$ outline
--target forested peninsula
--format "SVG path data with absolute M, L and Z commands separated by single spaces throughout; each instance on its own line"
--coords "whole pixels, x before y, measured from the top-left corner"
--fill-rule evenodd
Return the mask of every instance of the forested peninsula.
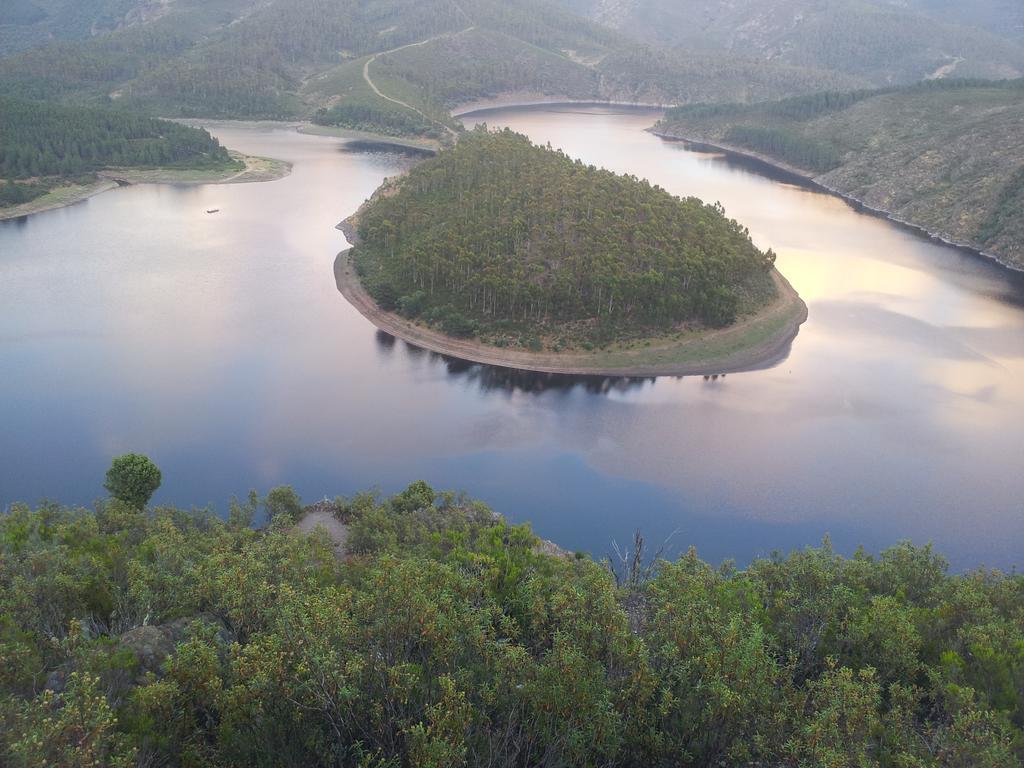
M 344 227 L 356 245 L 338 258 L 338 288 L 380 328 L 429 349 L 480 362 L 552 372 L 636 373 L 645 375 L 728 372 L 770 363 L 782 356 L 806 316 L 806 306 L 774 268 L 775 254 L 757 250 L 744 227 L 725 216 L 722 208 L 693 198 L 682 200 L 645 181 L 588 166 L 508 130 L 492 132 L 483 126 L 463 135 L 457 143 L 398 178 L 387 181 Z
M 8 218 L 63 205 L 126 182 L 145 181 L 155 182 L 202 183 L 277 177 L 287 172 L 287 164 L 246 157 L 231 153 L 206 131 L 164 120 L 106 109 L 59 105 L 20 99 L 0 97 L 0 218 Z
M 696 105 L 670 109 L 654 130 L 660 135 L 696 141 L 751 154 L 801 174 L 825 188 L 951 242 L 978 249 L 1012 267 L 1024 270 L 1024 130 L 1024 80 L 993 81 L 937 80 L 899 88 L 819 94 L 754 105 Z
M 796 766 L 1019 768 L 1024 750 L 1024 577 L 983 570 L 955 576 L 933 550 L 901 544 L 875 557 L 861 551 L 845 559 L 828 546 L 760 559 L 743 569 L 703 562 L 694 551 L 653 564 L 636 540 L 627 558 L 603 563 L 546 546 L 525 526 L 511 526 L 481 503 L 416 482 L 392 497 L 364 494 L 306 506 L 288 486 L 232 504 L 225 520 L 208 510 L 145 506 L 159 475 L 140 495 L 138 483 L 107 483 L 114 495 L 91 510 L 13 505 L 0 519 L 0 756 L 12 768 L 43 766 L 329 766 L 473 768 Z

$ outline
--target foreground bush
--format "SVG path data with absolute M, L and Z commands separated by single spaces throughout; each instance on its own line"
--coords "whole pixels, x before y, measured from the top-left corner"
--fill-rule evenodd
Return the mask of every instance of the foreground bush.
M 91 511 L 17 506 L 0 519 L 0 758 L 4 765 L 371 766 L 734 766 L 1017 766 L 1024 749 L 1024 578 L 988 572 L 948 575 L 945 562 L 929 549 L 901 545 L 879 556 L 838 557 L 828 546 L 756 562 L 745 570 L 712 567 L 692 553 L 617 584 L 607 568 L 587 558 L 546 554 L 528 528 L 509 526 L 482 506 L 417 483 L 389 500 L 366 495 L 328 505 L 348 527 L 347 558 L 339 560 L 325 534 L 292 534 L 292 514 L 274 514 L 264 531 L 248 528 L 259 500 L 233 505 L 230 520 L 165 507 L 143 512 L 114 499 Z M 291 506 L 293 493 L 278 491 L 269 506 Z

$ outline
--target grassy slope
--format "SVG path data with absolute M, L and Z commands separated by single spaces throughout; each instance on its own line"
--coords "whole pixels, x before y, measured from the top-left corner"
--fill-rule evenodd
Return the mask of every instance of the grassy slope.
M 778 106 L 744 107 L 721 114 L 693 109 L 672 112 L 660 127 L 667 133 L 714 143 L 737 144 L 737 126 L 759 126 L 833 148 L 838 162 L 819 169 L 803 165 L 818 181 L 871 206 L 949 238 L 984 248 L 1008 262 L 1024 267 L 1024 133 L 1024 82 L 1015 81 L 1002 84 L 977 84 L 960 87 L 920 87 L 875 93 L 845 108 L 802 120 L 780 115 Z M 788 159 L 775 152 L 775 160 Z M 759 153 L 773 155 L 757 146 Z

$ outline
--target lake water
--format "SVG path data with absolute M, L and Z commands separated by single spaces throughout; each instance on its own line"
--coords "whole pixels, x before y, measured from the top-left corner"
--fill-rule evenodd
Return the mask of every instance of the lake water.
M 333 226 L 411 160 L 396 155 L 346 151 L 343 141 L 270 128 L 217 127 L 214 132 L 230 147 L 294 162 L 292 176 L 266 184 L 191 187 L 141 186 L 116 190 L 72 207 L 0 225 L 0 505 L 46 498 L 83 505 L 103 495 L 102 478 L 112 454 L 146 452 L 162 467 L 165 482 L 153 501 L 225 509 L 230 496 L 290 483 L 309 501 L 377 486 L 389 493 L 418 478 L 475 496 L 566 547 L 603 554 L 640 527 L 652 542 L 674 533 L 675 552 L 693 543 L 706 559 L 748 561 L 754 556 L 818 543 L 826 533 L 844 553 L 862 544 L 874 552 L 901 539 L 934 543 L 957 567 L 1024 565 L 1024 279 L 974 256 L 929 242 L 827 196 L 760 175 L 737 161 L 663 141 L 643 131 L 656 117 L 650 112 L 563 107 L 493 111 L 478 118 L 519 130 L 594 164 L 648 178 L 677 194 L 716 200 L 749 228 L 757 245 L 777 251 L 779 267 L 805 299 L 811 314 L 784 362 L 768 370 L 709 380 L 699 377 L 622 382 L 538 377 L 446 361 L 381 335 L 339 296 L 332 263 L 346 241 Z

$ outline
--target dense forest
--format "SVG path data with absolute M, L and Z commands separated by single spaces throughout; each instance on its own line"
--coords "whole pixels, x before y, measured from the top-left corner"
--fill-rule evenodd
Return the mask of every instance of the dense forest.
M 838 166 L 841 162 L 841 156 L 836 148 L 826 143 L 777 128 L 767 128 L 744 125 L 730 127 L 724 138 L 730 144 L 768 155 L 789 164 L 816 171 L 828 171 Z
M 205 131 L 162 120 L 107 110 L 68 107 L 0 97 L 0 178 L 17 179 L 45 176 L 78 176 L 106 168 L 121 166 L 215 168 L 226 167 L 234 162 L 223 147 Z
M 54 34 L 52 41 L 0 58 L 0 95 L 120 107 L 159 116 L 211 117 L 314 118 L 327 124 L 401 134 L 432 135 L 450 123 L 449 107 L 477 98 L 516 93 L 585 99 L 632 100 L 673 103 L 763 100 L 823 90 L 865 87 L 866 81 L 833 72 L 746 59 L 735 55 L 691 55 L 641 46 L 629 38 L 541 0 L 460 0 L 381 0 L 371 3 L 348 0 L 211 0 L 178 0 L 169 4 L 114 0 L 87 0 L 76 15 L 64 0 L 51 0 L 45 19 L 15 27 L 34 30 L 39 24 L 78 27 L 76 33 Z M 373 74 L 385 94 L 411 104 L 430 117 L 427 121 L 374 92 L 363 78 L 363 64 L 374 55 Z
M 187 13 L 191 20 L 210 24 L 222 20 L 249 5 L 247 0 L 134 0 L 5 0 L 0 6 L 0 56 L 46 45 L 55 41 L 64 42 L 81 41 L 128 29 L 137 29 L 158 21 L 170 13 L 183 16 Z
M 139 0 L 19 0 L 0 12 L 0 57 L 0 95 L 119 106 L 157 116 L 313 118 L 328 124 L 407 135 L 435 135 L 449 122 L 447 109 L 470 100 L 508 93 L 671 104 L 755 102 L 828 90 L 851 90 L 936 75 L 1007 77 L 1024 72 L 1024 46 L 969 27 L 944 24 L 924 13 L 875 0 L 867 5 L 842 1 L 811 8 L 805 0 L 772 0 L 776 10 L 765 14 L 757 3 L 739 2 L 727 7 L 698 0 L 672 5 L 660 0 L 632 0 L 613 13 L 591 0 L 566 0 L 569 10 L 541 0 L 379 0 L 370 4 L 353 0 L 178 0 L 168 3 Z M 362 64 L 370 55 L 387 94 L 417 106 L 430 120 L 402 110 L 362 82 Z M 1008 14 L 992 6 L 992 20 Z
M 355 264 L 364 283 L 381 306 L 436 324 L 452 336 L 528 329 L 546 335 L 551 331 L 565 333 L 577 323 L 581 332 L 605 339 L 642 328 L 672 327 L 685 322 L 726 325 L 775 294 L 770 272 L 775 256 L 755 249 L 746 230 L 723 215 L 722 209 L 692 198 L 681 200 L 643 181 L 587 166 L 509 131 L 488 132 L 484 126 L 465 135 L 454 149 L 445 150 L 382 189 L 358 216 L 359 245 L 354 252 Z
M 669 110 L 656 128 L 661 134 L 738 147 L 805 170 L 822 184 L 955 241 L 983 249 L 1014 265 L 1024 266 L 1024 198 L 1021 181 L 1024 176 L 1024 133 L 1019 130 L 1024 114 L 1024 80 L 985 81 L 941 79 L 901 87 L 816 94 L 757 104 L 716 104 L 683 106 Z
M 49 186 L 42 184 L 17 183 L 3 180 L 0 184 L 0 208 L 16 206 L 32 201 L 46 194 Z
M 950 576 L 943 558 L 928 549 L 903 544 L 874 557 L 860 552 L 846 559 L 823 547 L 756 561 L 744 570 L 705 563 L 692 551 L 675 561 L 649 562 L 637 547 L 603 565 L 584 555 L 559 554 L 524 527 L 511 527 L 482 505 L 418 482 L 389 499 L 367 494 L 316 506 L 345 525 L 348 538 L 340 558 L 327 534 L 298 535 L 293 523 L 307 512 L 289 487 L 233 504 L 226 521 L 205 510 L 145 509 L 110 498 L 93 510 L 15 506 L 0 518 L 0 757 L 7 766 L 397 766 L 744 766 L 1013 768 L 1024 755 L 1024 577 L 985 571 Z M 270 523 L 258 531 L 250 524 L 265 511 Z
M 319 125 L 344 127 L 352 129 L 373 132 L 382 132 L 389 136 L 420 136 L 437 139 L 441 134 L 436 124 L 417 113 L 399 106 L 386 104 L 377 99 L 347 99 L 329 108 L 321 108 L 312 118 L 312 122 Z
M 86 37 L 99 30 L 109 31 L 125 18 L 126 13 L 137 4 L 137 0 L 6 0 L 0 7 L 0 55 L 17 51 L 43 44 L 50 39 L 74 39 Z

